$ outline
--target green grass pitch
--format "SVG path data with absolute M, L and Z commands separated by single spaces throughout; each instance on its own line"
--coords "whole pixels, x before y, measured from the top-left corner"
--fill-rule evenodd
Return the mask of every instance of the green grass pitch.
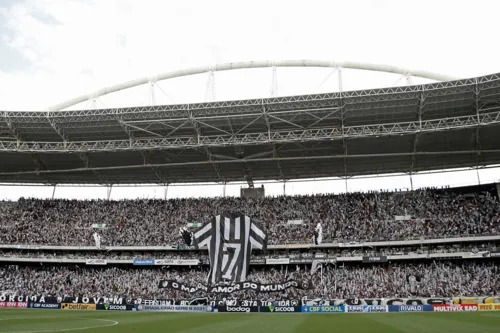
M 435 333 L 500 333 L 500 312 L 434 313 L 398 313 L 376 314 L 228 314 L 158 313 L 115 312 L 111 311 L 72 311 L 48 310 L 0 310 L 0 333 L 90 332 L 95 333 L 105 332 L 136 333 L 149 332 L 158 333 L 162 332 L 195 333 L 276 333 L 280 332 L 293 333 L 321 333 L 330 332 L 363 333 Z

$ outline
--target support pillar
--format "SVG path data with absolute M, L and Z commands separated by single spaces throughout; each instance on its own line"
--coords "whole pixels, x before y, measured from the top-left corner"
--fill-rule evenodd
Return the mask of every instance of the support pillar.
M 54 184 L 52 195 L 51 199 L 53 200 L 54 199 L 57 185 L 58 184 Z
M 107 185 L 107 199 L 109 202 L 111 194 L 112 190 L 112 185 L 111 183 L 108 187 Z
M 167 200 L 168 196 L 168 190 L 169 184 L 165 184 L 167 185 L 164 187 L 164 200 Z

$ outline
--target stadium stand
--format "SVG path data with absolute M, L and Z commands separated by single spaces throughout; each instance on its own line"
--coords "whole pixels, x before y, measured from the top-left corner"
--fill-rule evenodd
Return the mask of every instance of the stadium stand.
M 336 299 L 362 297 L 447 297 L 451 295 L 493 295 L 498 293 L 500 282 L 498 265 L 491 261 L 474 262 L 463 261 L 461 262 L 393 263 L 384 266 L 348 265 L 326 265 L 320 275 L 319 271 L 312 275 L 308 267 L 259 267 L 252 270 L 248 277 L 249 281 L 256 281 L 262 283 L 270 283 L 289 279 L 310 280 L 315 289 L 304 290 L 291 288 L 277 294 L 257 293 L 250 291 L 237 292 L 226 296 L 241 299 L 259 299 L 263 298 L 294 299 L 306 297 L 323 297 L 329 299 Z M 36 265 L 26 266 L 10 265 L 0 267 L 0 275 L 3 293 L 13 295 L 36 295 L 59 296 L 63 295 L 82 296 L 145 298 L 176 298 L 180 299 L 199 296 L 217 297 L 213 295 L 191 294 L 165 289 L 158 289 L 158 283 L 163 279 L 171 279 L 191 285 L 205 282 L 208 269 L 175 268 L 159 268 L 115 267 L 95 268 L 72 266 L 44 266 Z
M 105 224 L 106 228 L 100 231 L 103 245 L 114 246 L 131 245 L 148 246 L 175 244 L 180 242 L 177 230 L 189 223 L 204 223 L 220 212 L 241 211 L 262 224 L 269 234 L 269 244 L 309 243 L 315 225 L 319 222 L 323 225 L 324 242 L 338 242 L 386 240 L 390 241 L 429 238 L 440 238 L 479 235 L 496 235 L 500 230 L 500 207 L 495 197 L 488 193 L 458 193 L 451 190 L 423 190 L 414 192 L 374 193 L 352 193 L 341 195 L 271 197 L 258 200 L 234 198 L 104 201 L 37 200 L 28 199 L 13 203 L 4 204 L 0 212 L 0 244 L 93 245 L 93 224 Z M 301 220 L 305 224 L 285 229 L 288 220 Z

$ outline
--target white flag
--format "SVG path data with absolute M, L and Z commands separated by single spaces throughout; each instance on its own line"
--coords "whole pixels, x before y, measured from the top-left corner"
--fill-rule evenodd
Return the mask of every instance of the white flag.
M 95 242 L 96 247 L 99 248 L 101 247 L 101 240 L 99 235 L 96 231 L 93 235 Z

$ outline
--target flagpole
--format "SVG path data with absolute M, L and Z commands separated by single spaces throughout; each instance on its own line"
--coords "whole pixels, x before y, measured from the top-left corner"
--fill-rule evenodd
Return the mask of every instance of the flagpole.
M 335 293 L 335 298 L 337 295 L 337 264 L 335 261 L 335 275 L 334 273 L 335 279 L 334 287 L 335 289 L 334 288 Z
M 323 287 L 323 264 L 320 264 L 321 272 L 321 284 Z

